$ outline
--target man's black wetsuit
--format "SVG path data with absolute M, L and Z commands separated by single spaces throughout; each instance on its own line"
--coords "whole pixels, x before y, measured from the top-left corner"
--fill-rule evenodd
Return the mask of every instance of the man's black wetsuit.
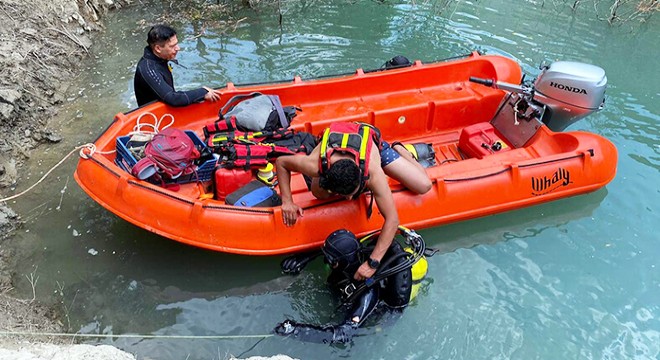
M 160 100 L 169 105 L 177 107 L 189 105 L 203 100 L 208 91 L 202 88 L 186 91 L 175 91 L 173 81 L 173 77 L 167 61 L 156 56 L 148 45 L 144 50 L 144 54 L 137 64 L 134 80 L 134 89 L 138 107 L 155 100 Z
M 380 304 L 384 304 L 388 310 L 399 311 L 408 305 L 412 295 L 413 282 L 411 269 L 407 268 L 380 281 L 367 289 L 358 296 L 349 304 L 345 304 L 351 309 L 346 315 L 342 324 L 322 326 L 298 323 L 291 320 L 287 320 L 277 325 L 274 333 L 284 336 L 291 336 L 303 341 L 322 343 L 344 343 L 349 342 L 358 329 Z M 328 282 L 331 288 L 345 294 L 342 290 L 354 280 L 350 277 L 362 263 L 361 258 L 349 266 L 346 272 L 335 268 L 328 277 Z M 406 261 L 402 255 L 407 254 L 396 240 L 388 250 L 384 258 L 384 263 L 390 258 L 394 259 L 388 266 L 396 266 Z

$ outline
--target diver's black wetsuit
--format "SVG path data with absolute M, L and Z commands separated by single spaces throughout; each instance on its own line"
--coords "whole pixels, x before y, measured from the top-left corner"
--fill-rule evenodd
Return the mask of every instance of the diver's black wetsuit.
M 275 332 L 280 335 L 288 335 L 303 341 L 322 343 L 345 343 L 350 341 L 355 332 L 374 311 L 380 303 L 391 309 L 401 309 L 409 304 L 413 282 L 411 271 L 409 268 L 390 276 L 371 286 L 361 293 L 349 304 L 351 311 L 347 315 L 343 323 L 338 325 L 320 326 L 308 324 L 302 324 L 287 320 L 276 327 Z M 327 279 L 330 287 L 346 296 L 344 289 L 353 281 L 344 271 L 333 270 Z M 394 242 L 383 259 L 383 264 L 390 258 L 405 252 L 398 242 Z M 405 257 L 399 256 L 388 267 L 394 266 L 406 261 Z M 352 268 L 347 273 L 353 274 Z
M 173 81 L 173 77 L 167 61 L 156 56 L 148 45 L 144 50 L 144 55 L 138 62 L 134 78 L 134 89 L 138 107 L 155 100 L 160 100 L 171 106 L 179 107 L 189 105 L 203 100 L 208 91 L 202 88 L 186 91 L 175 91 Z

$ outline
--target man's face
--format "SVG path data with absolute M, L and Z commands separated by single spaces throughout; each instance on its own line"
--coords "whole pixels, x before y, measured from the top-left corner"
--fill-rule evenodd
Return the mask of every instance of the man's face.
M 359 186 L 360 185 L 356 185 L 356 188 L 349 194 L 344 195 L 337 193 L 330 189 L 325 189 L 327 192 L 334 195 L 334 194 L 338 195 L 343 198 L 349 200 L 353 199 L 353 198 L 357 193 Z
M 345 199 L 349 200 L 353 199 L 356 194 L 357 194 L 359 186 L 359 184 L 358 184 L 355 189 L 351 193 L 346 195 L 342 195 Z
M 170 61 L 175 59 L 177 54 L 180 49 L 178 45 L 178 40 L 176 35 L 175 35 L 161 45 L 156 44 L 154 48 L 154 52 L 159 58 Z

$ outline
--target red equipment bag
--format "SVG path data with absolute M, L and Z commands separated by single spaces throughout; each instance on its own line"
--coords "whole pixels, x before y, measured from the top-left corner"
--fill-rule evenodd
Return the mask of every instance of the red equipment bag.
M 133 168 L 134 175 L 138 176 L 137 172 L 152 164 L 155 165 L 158 174 L 167 179 L 175 179 L 182 175 L 187 175 L 194 172 L 194 161 L 200 157 L 200 152 L 195 146 L 191 138 L 182 130 L 169 127 L 154 135 L 153 139 L 145 146 L 145 157 L 136 164 Z
M 266 141 L 270 143 L 280 140 L 293 138 L 295 132 L 291 129 L 280 128 L 272 131 L 247 132 L 238 130 L 214 133 L 207 137 L 207 146 L 214 148 L 221 145 L 225 142 L 243 142 L 258 143 Z
M 210 124 L 205 125 L 203 129 L 204 134 L 206 139 L 211 135 L 220 132 L 230 132 L 238 129 L 236 122 L 236 116 L 231 116 L 227 118 L 221 118 Z
M 226 168 L 234 168 L 241 167 L 245 169 L 252 167 L 263 166 L 267 164 L 271 159 L 281 155 L 292 155 L 296 153 L 285 147 L 269 144 L 255 144 L 233 143 L 229 143 L 224 143 L 218 148 L 216 148 L 216 152 L 222 155 L 222 162 Z

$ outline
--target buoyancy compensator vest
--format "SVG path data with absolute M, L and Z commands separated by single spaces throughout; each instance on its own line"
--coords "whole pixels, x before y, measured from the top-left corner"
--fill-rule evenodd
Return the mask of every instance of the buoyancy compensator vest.
M 381 141 L 380 132 L 374 127 L 368 124 L 355 122 L 353 123 L 342 122 L 338 123 L 332 123 L 320 136 L 320 145 L 319 174 L 324 177 L 331 165 L 330 160 L 331 156 L 336 152 L 347 153 L 353 156 L 360 170 L 360 182 L 357 193 L 358 194 L 365 190 L 367 180 L 369 179 L 369 161 L 372 147 L 370 142 L 373 141 L 379 150 L 381 147 Z

